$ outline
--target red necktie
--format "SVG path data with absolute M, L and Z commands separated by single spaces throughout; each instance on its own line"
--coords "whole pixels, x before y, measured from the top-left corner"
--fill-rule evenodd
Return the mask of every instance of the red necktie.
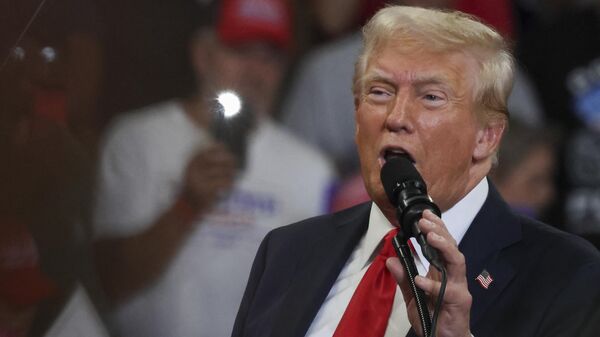
M 385 262 L 388 258 L 395 255 L 394 249 L 391 242 L 392 238 L 397 234 L 398 229 L 394 229 L 387 233 L 383 240 L 383 246 L 378 254 L 372 262 L 359 284 L 352 297 L 337 327 L 333 337 L 383 337 L 387 328 L 388 322 L 392 307 L 397 285 L 396 281 L 386 267 Z

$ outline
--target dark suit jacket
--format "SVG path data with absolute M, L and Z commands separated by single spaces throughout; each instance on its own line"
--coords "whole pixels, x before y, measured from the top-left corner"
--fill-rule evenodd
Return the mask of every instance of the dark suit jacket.
M 513 214 L 490 183 L 490 192 L 482 208 L 469 228 L 459 246 L 466 259 L 469 290 L 473 297 L 471 313 L 471 330 L 474 336 L 578 336 L 590 333 L 600 335 L 598 308 L 600 304 L 600 252 L 584 240 L 541 223 Z M 233 330 L 232 337 L 304 336 L 346 261 L 367 229 L 371 203 L 366 203 L 340 212 L 310 219 L 274 230 L 267 235 L 259 248 Z M 475 279 L 483 269 L 488 270 L 494 281 L 486 291 Z

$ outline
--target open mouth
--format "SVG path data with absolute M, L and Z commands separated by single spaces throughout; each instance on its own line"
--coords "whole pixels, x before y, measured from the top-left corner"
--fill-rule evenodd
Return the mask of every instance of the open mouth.
M 402 157 L 406 158 L 414 164 L 415 162 L 414 158 L 408 153 L 401 149 L 393 149 L 389 148 L 391 149 L 386 149 L 383 154 L 383 157 L 386 162 L 395 158 Z

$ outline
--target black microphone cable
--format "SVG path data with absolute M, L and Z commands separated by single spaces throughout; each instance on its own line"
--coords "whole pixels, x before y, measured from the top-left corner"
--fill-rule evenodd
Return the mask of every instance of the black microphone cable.
M 431 318 L 426 302 L 426 297 L 422 289 L 418 288 L 415 282 L 415 278 L 418 274 L 413 255 L 411 250 L 402 232 L 400 232 L 393 238 L 392 243 L 408 277 L 410 287 L 415 299 L 416 306 L 421 324 L 424 337 L 436 337 L 437 321 L 442 304 L 447 282 L 447 274 L 444 265 L 437 266 L 433 266 L 440 271 L 442 277 L 440 289 L 434 309 L 433 317 Z

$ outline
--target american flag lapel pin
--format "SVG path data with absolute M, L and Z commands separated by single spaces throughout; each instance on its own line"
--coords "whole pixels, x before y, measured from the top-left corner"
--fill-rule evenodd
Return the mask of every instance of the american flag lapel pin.
M 479 283 L 484 289 L 488 289 L 492 282 L 493 282 L 493 278 L 492 277 L 487 270 L 484 269 L 476 278 L 476 279 Z

